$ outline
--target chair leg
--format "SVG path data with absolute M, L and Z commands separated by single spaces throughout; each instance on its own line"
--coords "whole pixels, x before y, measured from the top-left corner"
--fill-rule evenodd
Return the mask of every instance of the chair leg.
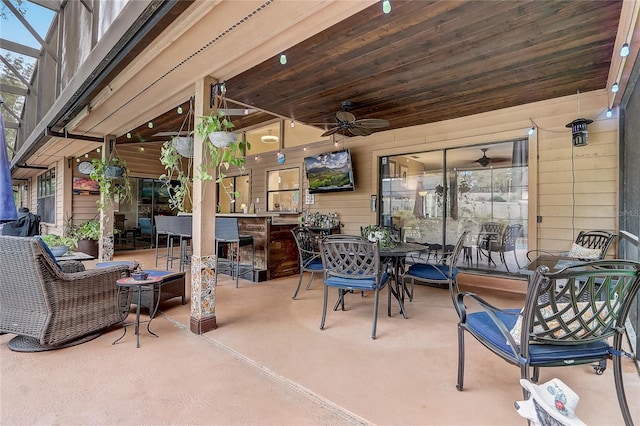
M 621 356 L 620 352 L 622 339 L 622 334 L 617 334 L 614 338 L 614 342 L 613 347 L 616 349 L 618 353 L 612 355 L 613 359 L 614 380 L 615 384 L 616 392 L 621 412 L 626 426 L 634 425 L 628 405 L 624 387 L 622 371 Z
M 299 292 L 303 277 L 304 272 L 301 269 L 299 280 L 295 291 L 292 297 L 293 300 L 295 300 Z
M 324 285 L 323 309 L 322 313 L 322 317 L 320 327 L 321 330 L 325 329 L 324 328 L 326 315 L 328 298 L 328 286 Z
M 313 280 L 314 276 L 314 273 L 316 272 L 311 272 L 311 275 L 306 287 L 306 290 L 309 290 Z
M 456 387 L 458 391 L 463 391 L 464 371 L 464 360 L 465 356 L 464 349 L 464 329 L 458 324 L 458 368 L 457 383 Z
M 379 288 L 376 288 L 375 292 L 374 303 L 373 321 L 372 330 L 372 339 L 376 340 L 377 320 L 379 301 Z

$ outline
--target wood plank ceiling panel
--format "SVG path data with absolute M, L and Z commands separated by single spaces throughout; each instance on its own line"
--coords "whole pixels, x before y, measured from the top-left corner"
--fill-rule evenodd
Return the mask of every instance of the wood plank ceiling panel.
M 320 128 L 333 125 L 342 101 L 354 102 L 352 112 L 359 118 L 382 118 L 388 120 L 392 129 L 440 121 L 602 88 L 606 85 L 622 4 L 621 0 L 602 1 L 598 0 L 555 1 L 551 0 L 485 1 L 459 0 L 405 1 L 393 0 L 391 14 L 385 15 L 377 3 L 286 50 L 288 61 L 283 67 L 275 56 L 227 80 L 227 95 L 230 99 L 306 123 L 318 123 Z M 152 134 L 162 130 L 177 131 L 182 120 L 169 110 L 150 130 L 141 126 L 135 130 L 141 140 L 154 140 Z M 274 116 L 262 113 L 233 119 L 238 129 L 253 126 Z

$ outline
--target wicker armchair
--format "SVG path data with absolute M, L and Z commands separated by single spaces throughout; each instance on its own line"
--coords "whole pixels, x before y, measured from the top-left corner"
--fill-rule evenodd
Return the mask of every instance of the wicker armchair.
M 107 327 L 120 322 L 122 312 L 118 307 L 118 289 L 114 281 L 128 274 L 129 268 L 123 265 L 66 274 L 44 249 L 41 243 L 35 238 L 0 236 L 0 333 L 10 333 L 19 335 L 8 344 L 12 350 L 34 351 L 54 349 L 77 344 L 78 340 L 87 341 L 89 335 L 96 334 Z M 128 300 L 120 302 L 123 309 L 128 308 Z

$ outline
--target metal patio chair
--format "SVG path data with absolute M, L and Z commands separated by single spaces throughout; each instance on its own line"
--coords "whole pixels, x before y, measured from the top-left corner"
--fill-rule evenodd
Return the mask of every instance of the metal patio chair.
M 299 256 L 299 271 L 300 277 L 295 291 L 291 299 L 296 299 L 303 279 L 304 273 L 309 272 L 311 273 L 306 288 L 308 290 L 313 280 L 315 273 L 319 273 L 323 271 L 322 261 L 316 238 L 307 227 L 299 226 L 291 230 L 297 245 Z
M 551 367 L 598 363 L 611 357 L 613 362 L 615 386 L 620 407 L 625 423 L 630 426 L 632 421 L 624 390 L 621 362 L 621 356 L 626 355 L 622 350 L 626 319 L 640 287 L 640 263 L 622 260 L 601 260 L 590 262 L 581 262 L 551 274 L 546 266 L 538 267 L 528 288 L 524 309 L 502 309 L 495 307 L 473 293 L 463 293 L 453 294 L 455 307 L 460 317 L 458 328 L 458 370 L 457 389 L 461 391 L 463 387 L 465 356 L 464 332 L 471 335 L 486 348 L 507 362 L 520 367 L 521 379 L 538 381 L 540 367 Z M 476 302 L 481 309 L 472 312 L 469 308 L 470 302 Z M 594 367 L 598 373 L 599 364 Z
M 389 275 L 386 271 L 386 266 L 381 260 L 378 242 L 371 242 L 364 238 L 356 236 L 351 238 L 326 236 L 320 243 L 320 250 L 324 271 L 324 293 L 322 319 L 319 329 L 324 330 L 327 307 L 329 286 L 338 289 L 338 301 L 334 307 L 334 311 L 341 304 L 344 311 L 344 294 L 348 291 L 374 291 L 374 305 L 372 331 L 371 338 L 376 339 L 377 316 L 379 303 L 379 292 L 387 283 Z

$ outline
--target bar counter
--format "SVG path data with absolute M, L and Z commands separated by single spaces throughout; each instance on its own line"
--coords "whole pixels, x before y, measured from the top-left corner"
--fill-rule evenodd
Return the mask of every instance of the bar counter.
M 240 213 L 228 214 L 216 214 L 217 217 L 231 217 L 238 218 L 239 231 L 240 235 L 250 235 L 254 237 L 255 253 L 255 267 L 254 281 L 263 281 L 291 275 L 299 274 L 299 263 L 297 247 L 291 231 L 294 227 L 298 226 L 298 214 L 265 213 L 245 214 Z M 242 256 L 246 259 L 251 257 L 250 247 L 242 247 Z

